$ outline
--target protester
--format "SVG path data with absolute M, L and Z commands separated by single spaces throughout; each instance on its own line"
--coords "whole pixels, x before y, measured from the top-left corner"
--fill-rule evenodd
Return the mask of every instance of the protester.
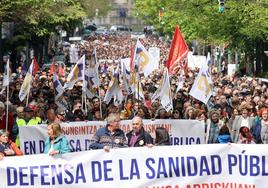
M 156 129 L 155 134 L 156 138 L 155 136 L 155 143 L 153 143 L 157 146 L 171 145 L 170 144 L 170 137 L 168 131 L 163 127 L 159 127 L 157 128 Z
M 268 110 L 266 109 L 264 109 L 261 114 L 261 123 L 260 121 L 261 127 L 261 133 L 260 135 L 262 143 L 267 144 L 268 144 Z
M 43 123 L 48 124 L 53 123 L 56 119 L 56 113 L 54 109 L 53 108 L 49 108 L 51 109 L 48 109 L 46 113 L 47 115 L 46 121 Z
M 241 104 L 240 108 L 241 116 L 236 117 L 231 126 L 232 132 L 232 134 L 231 134 L 233 142 L 238 142 L 239 136 L 238 138 L 240 127 L 248 127 L 250 129 L 252 128 L 255 122 L 253 117 L 250 117 L 249 114 L 248 108 L 249 108 L 247 104 Z
M 206 123 L 206 131 L 205 129 L 206 135 L 206 144 L 208 144 L 217 143 L 218 142 L 217 138 L 218 139 L 219 132 L 221 128 L 224 124 L 223 123 L 219 118 L 220 118 L 220 114 L 219 111 L 214 109 L 210 111 L 210 116 Z
M 92 139 L 92 144 L 90 145 L 90 149 L 103 149 L 107 152 L 109 152 L 111 148 L 118 148 L 127 147 L 127 142 L 125 134 L 119 127 L 120 125 L 120 118 L 119 114 L 112 113 L 108 115 L 107 120 L 107 124 L 106 126 L 99 129 L 98 129 L 96 133 Z
M 249 128 L 244 126 L 242 126 L 241 128 L 240 126 L 239 133 L 239 141 L 238 139 L 237 144 L 255 144 L 254 140 L 253 142 L 253 137 L 251 133 Z
M 17 136 L 16 140 L 16 144 L 19 148 L 20 146 L 20 142 L 18 134 L 19 134 L 19 127 L 22 126 L 31 126 L 38 125 L 39 123 L 39 119 L 36 119 L 35 115 L 34 117 L 34 112 L 31 108 L 27 107 L 24 110 L 25 114 L 24 118 L 21 118 L 16 120 L 16 125 L 15 123 L 16 128 L 13 129 L 13 131 Z M 18 132 L 14 132 L 15 129 Z
M 4 156 L 19 156 L 23 155 L 22 151 L 17 147 L 15 143 L 8 139 L 9 135 L 10 134 L 6 131 L 2 130 L 0 130 L 0 158 Z
M 230 129 L 233 142 L 237 142 L 239 138 L 239 128 L 242 126 L 248 126 L 256 143 L 264 142 L 260 135 L 260 128 L 264 136 L 264 126 L 260 126 L 264 118 L 257 115 L 257 111 L 261 111 L 262 108 L 268 106 L 268 96 L 267 83 L 264 79 L 245 77 L 240 76 L 238 72 L 230 76 L 226 76 L 226 71 L 219 73 L 212 61 L 211 69 L 211 73 L 213 84 L 213 95 L 209 100 L 207 104 L 203 104 L 189 95 L 191 89 L 199 70 L 198 68 L 190 68 L 185 71 L 181 69 L 175 74 L 170 77 L 173 105 L 173 112 L 167 112 L 158 98 L 155 102 L 150 101 L 153 95 L 160 84 L 163 68 L 168 55 L 169 43 L 166 41 L 154 36 L 147 36 L 140 41 L 146 48 L 151 47 L 156 47 L 160 49 L 160 53 L 159 70 L 155 70 L 146 78 L 141 74 L 140 83 L 144 94 L 145 100 L 141 101 L 136 100 L 134 94 L 128 94 L 120 76 L 120 88 L 123 88 L 123 100 L 122 104 L 115 106 L 112 102 L 105 104 L 103 100 L 112 77 L 113 71 L 118 64 L 122 64 L 119 60 L 130 57 L 131 46 L 135 45 L 136 41 L 128 35 L 117 35 L 115 34 L 103 36 L 90 36 L 85 38 L 87 44 L 75 44 L 78 49 L 80 57 L 85 53 L 87 61 L 91 55 L 94 48 L 96 48 L 98 64 L 99 64 L 99 86 L 95 88 L 96 92 L 93 98 L 85 100 L 81 96 L 83 88 L 81 80 L 77 82 L 72 90 L 65 90 L 61 97 L 67 101 L 67 106 L 61 106 L 55 100 L 54 89 L 51 78 L 45 71 L 41 71 L 34 74 L 29 97 L 30 104 L 25 108 L 25 104 L 26 98 L 22 103 L 19 99 L 19 91 L 22 84 L 23 78 L 19 69 L 10 86 L 10 102 L 14 105 L 20 108 L 17 112 L 17 116 L 12 117 L 15 111 L 9 110 L 11 115 L 10 119 L 16 119 L 16 124 L 9 120 L 8 131 L 12 134 L 18 134 L 18 126 L 40 124 L 40 118 L 46 123 L 51 123 L 54 119 L 56 122 L 75 121 L 100 121 L 106 119 L 109 112 L 119 112 L 122 119 L 130 120 L 136 115 L 142 116 L 142 119 L 178 119 L 178 118 L 190 120 L 196 119 L 205 122 L 206 126 L 206 143 L 210 142 L 214 143 L 217 142 L 217 135 L 222 125 L 226 124 Z M 5 129 L 5 105 L 0 106 L 4 106 L 1 112 L 0 129 Z M 218 109 L 218 114 L 214 123 L 209 113 L 212 109 Z M 56 109 L 63 108 L 63 113 L 57 112 L 50 117 L 48 109 Z M 185 80 L 181 88 L 177 89 L 180 75 Z M 66 82 L 66 75 L 59 76 L 59 80 L 63 86 Z M 6 100 L 6 91 L 0 94 L 0 99 L 3 104 Z M 72 68 L 67 66 L 66 73 L 69 73 Z M 69 56 L 67 47 L 63 52 Z M 246 104 L 246 110 L 242 108 Z M 27 68 L 23 71 L 28 72 Z
M 145 146 L 149 144 L 153 144 L 153 140 L 150 134 L 144 130 L 143 124 L 143 120 L 139 116 L 135 116 L 132 120 L 132 128 L 133 130 L 128 133 L 127 134 L 128 142 L 128 146 L 131 147 L 140 147 Z
M 61 123 L 67 121 L 65 119 L 65 115 L 66 115 L 64 110 L 63 110 L 59 108 L 56 110 L 56 115 L 55 122 L 57 123 Z
M 232 142 L 229 129 L 226 125 L 225 125 L 221 127 L 219 131 L 219 135 L 217 141 L 217 143 L 221 143 L 222 144 L 226 143 L 230 143 Z
M 45 146 L 44 153 L 48 154 L 51 156 L 59 154 L 62 154 L 70 152 L 70 146 L 69 146 L 67 138 L 63 135 L 62 136 L 62 131 L 61 126 L 57 123 L 52 123 L 47 126 L 47 132 L 49 137 L 47 138 L 45 142 Z

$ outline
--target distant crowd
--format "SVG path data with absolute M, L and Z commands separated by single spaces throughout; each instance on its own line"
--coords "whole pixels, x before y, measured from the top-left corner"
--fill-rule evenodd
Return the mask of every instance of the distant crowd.
M 75 45 L 78 47 L 80 55 L 85 54 L 88 58 L 92 53 L 94 48 L 96 48 L 97 54 L 97 58 L 100 62 L 99 76 L 100 82 L 98 95 L 82 103 L 82 82 L 77 82 L 73 89 L 65 91 L 63 96 L 68 102 L 68 109 L 61 109 L 55 102 L 55 97 L 52 77 L 48 71 L 40 71 L 35 74 L 30 93 L 28 107 L 25 101 L 21 102 L 18 97 L 20 88 L 24 78 L 21 68 L 16 72 L 12 74 L 12 81 L 9 86 L 9 100 L 7 103 L 7 89 L 3 87 L 0 96 L 0 127 L 1 131 L 0 150 L 4 155 L 17 155 L 21 154 L 17 148 L 12 151 L 2 152 L 1 148 L 6 137 L 19 148 L 18 127 L 23 126 L 41 124 L 48 124 L 52 126 L 47 128 L 52 130 L 51 136 L 56 133 L 53 127 L 62 122 L 79 121 L 100 121 L 105 119 L 112 124 L 117 123 L 121 120 L 132 119 L 133 123 L 133 128 L 135 131 L 135 121 L 138 120 L 142 124 L 142 119 L 178 119 L 199 120 L 205 123 L 206 143 L 248 143 L 264 144 L 268 143 L 268 96 L 267 83 L 261 79 L 257 78 L 250 78 L 242 75 L 234 74 L 230 76 L 226 75 L 226 72 L 214 71 L 211 73 L 213 82 L 213 95 L 206 105 L 190 96 L 189 93 L 199 69 L 187 70 L 187 74 L 183 74 L 184 83 L 182 88 L 177 90 L 179 79 L 179 75 L 172 75 L 170 78 L 173 101 L 173 111 L 167 112 L 161 105 L 160 101 L 151 102 L 151 97 L 159 86 L 162 75 L 163 68 L 168 55 L 169 45 L 165 40 L 150 36 L 140 40 L 146 48 L 155 47 L 160 48 L 160 68 L 152 73 L 148 78 L 141 77 L 141 82 L 144 93 L 145 101 L 138 101 L 124 90 L 123 83 L 119 83 L 123 90 L 124 98 L 124 102 L 118 106 L 114 105 L 112 100 L 108 105 L 102 101 L 104 97 L 111 79 L 113 71 L 122 58 L 126 58 L 131 56 L 131 50 L 134 46 L 136 41 L 127 35 L 110 35 L 104 36 L 100 35 L 87 38 L 85 43 Z M 124 146 L 135 146 L 135 143 L 141 138 L 140 134 L 132 134 L 125 136 L 126 133 L 116 132 L 120 138 L 114 135 L 108 135 L 113 137 L 114 146 L 109 143 L 105 144 L 108 138 L 102 138 L 102 134 L 114 134 L 114 130 L 110 128 L 106 130 L 98 131 L 94 139 L 95 144 L 91 149 L 104 148 L 104 146 L 117 147 L 118 142 Z M 64 66 L 64 73 L 59 77 L 63 85 L 66 81 L 66 78 L 71 68 Z M 142 142 L 148 144 L 154 144 L 154 141 L 150 139 Z M 53 142 L 49 141 L 48 147 L 56 143 L 56 138 Z M 64 47 L 64 52 L 68 54 L 68 48 Z M 7 132 L 5 130 L 7 118 L 8 120 Z M 7 106 L 9 112 L 7 116 L 6 112 Z M 51 147 L 46 152 L 52 152 Z M 60 130 L 57 136 L 61 135 Z M 104 145 L 98 145 L 99 142 Z

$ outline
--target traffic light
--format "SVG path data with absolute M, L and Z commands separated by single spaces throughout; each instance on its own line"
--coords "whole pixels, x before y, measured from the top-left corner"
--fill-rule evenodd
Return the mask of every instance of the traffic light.
M 224 7 L 225 3 L 225 0 L 218 0 L 219 2 L 219 12 L 222 13 L 225 11 L 225 5 Z

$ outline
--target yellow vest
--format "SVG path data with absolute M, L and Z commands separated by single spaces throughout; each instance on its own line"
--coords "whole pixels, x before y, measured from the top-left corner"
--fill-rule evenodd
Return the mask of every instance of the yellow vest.
M 18 127 L 23 126 L 27 126 L 25 125 L 30 126 L 38 125 L 39 123 L 39 119 L 40 119 L 41 121 L 41 118 L 37 117 L 40 118 L 38 119 L 36 118 L 29 119 L 31 120 L 26 124 L 26 121 L 23 119 L 17 119 L 16 124 L 17 122 Z M 20 147 L 20 143 L 19 136 L 18 134 L 15 142 L 18 147 Z

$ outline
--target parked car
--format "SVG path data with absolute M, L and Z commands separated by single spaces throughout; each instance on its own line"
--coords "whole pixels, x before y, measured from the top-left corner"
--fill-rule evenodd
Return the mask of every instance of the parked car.
M 132 30 L 130 27 L 121 25 L 113 25 L 112 27 L 111 25 L 110 31 L 113 32 L 122 32 L 120 31 L 127 32 L 131 32 Z
M 106 27 L 102 26 L 100 26 L 100 28 L 99 26 L 95 32 L 95 34 L 100 35 L 101 34 L 106 35 L 104 34 L 108 34 L 108 29 Z

